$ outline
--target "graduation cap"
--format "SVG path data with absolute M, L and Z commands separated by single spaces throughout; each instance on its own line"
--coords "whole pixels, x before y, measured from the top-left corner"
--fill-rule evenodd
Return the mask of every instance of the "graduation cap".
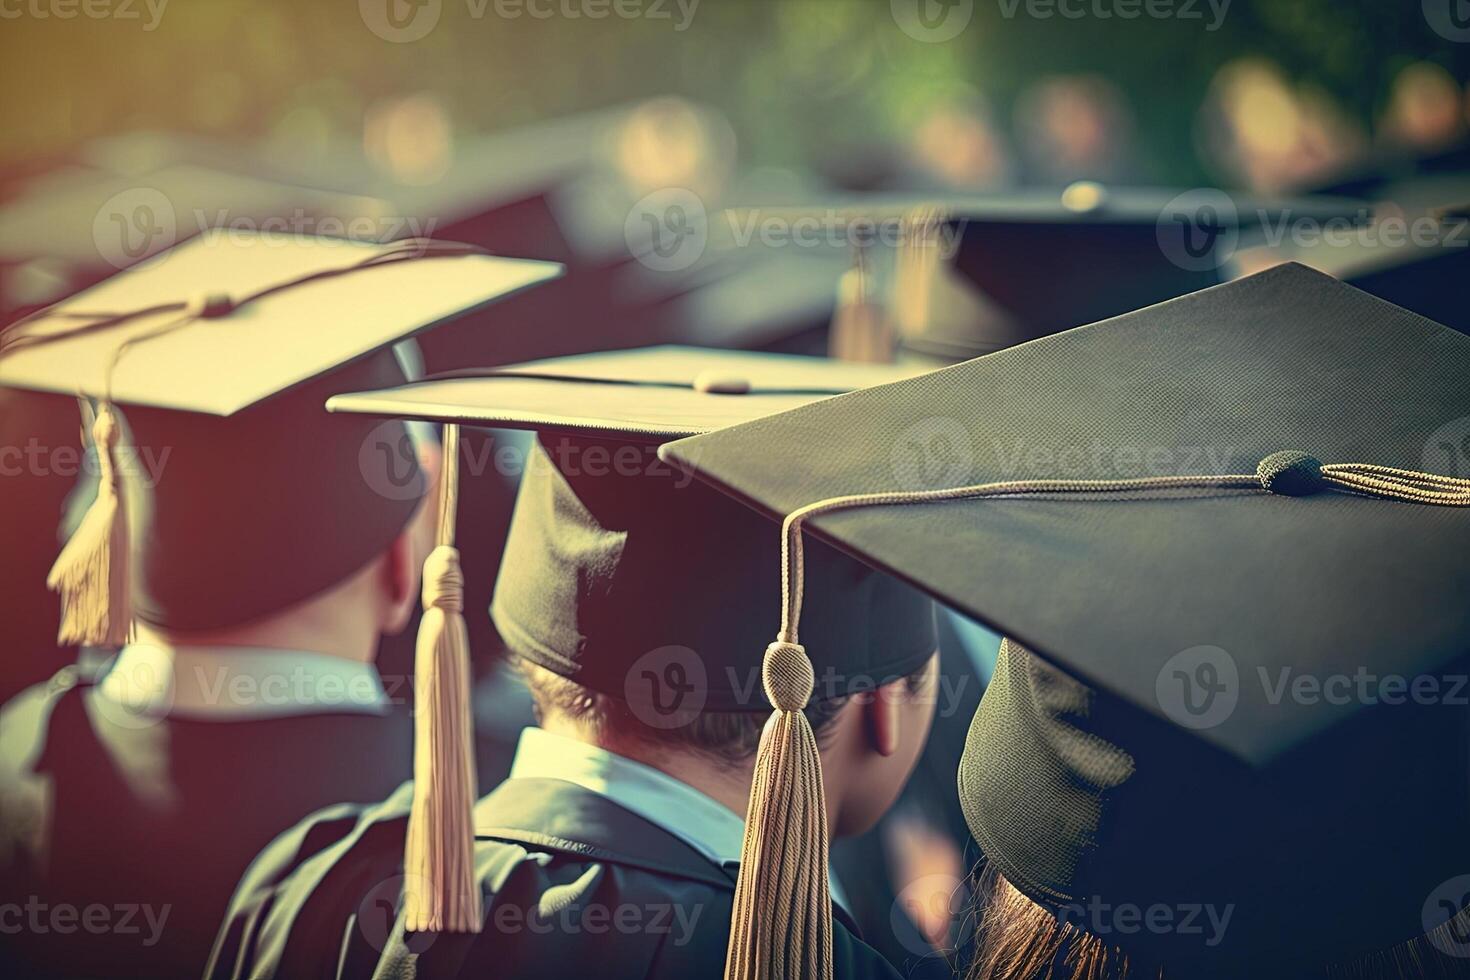
M 1189 975 L 1240 976 L 1243 964 L 1277 963 L 1281 975 L 1391 946 L 1428 932 L 1426 899 L 1470 864 L 1467 712 L 1393 693 L 1392 678 L 1414 687 L 1462 669 L 1470 646 L 1470 480 L 1454 457 L 1470 415 L 1470 339 L 1300 265 L 1289 264 L 1140 311 L 1047 337 L 938 372 L 664 446 L 663 457 L 766 513 L 783 516 L 788 579 L 779 642 L 796 644 L 801 607 L 803 531 L 903 578 L 1009 638 L 1008 655 L 973 724 L 960 777 L 961 804 L 986 857 L 1026 896 L 1082 929 L 1076 909 L 1212 903 L 1233 913 L 1223 942 L 1201 930 L 1112 929 L 1103 941 L 1151 951 Z M 819 898 L 771 889 L 758 855 L 791 846 L 792 829 L 776 818 L 741 866 L 764 902 L 738 910 L 769 957 L 777 923 Z M 1342 694 L 1335 679 L 1390 678 L 1378 699 Z M 1303 675 L 1331 694 L 1298 696 Z
M 312 188 L 260 176 L 177 161 L 154 169 L 117 173 L 92 167 L 71 166 L 27 181 L 21 194 L 0 208 L 0 315 L 32 309 L 88 286 L 192 236 L 222 224 L 234 231 L 242 225 L 265 230 L 350 235 L 362 226 L 378 239 L 396 231 L 387 202 L 373 197 Z
M 526 467 L 490 614 L 515 653 L 558 675 L 627 703 L 638 719 L 672 729 L 702 711 L 769 711 L 759 684 L 761 620 L 776 613 L 779 544 L 767 520 L 658 462 L 655 451 L 660 441 L 726 427 L 913 374 L 908 370 L 801 357 L 676 347 L 655 348 L 548 360 L 482 372 L 461 372 L 390 390 L 337 395 L 327 403 L 332 411 L 447 422 L 439 547 L 431 560 L 449 571 L 425 575 L 425 606 L 457 611 L 462 605 L 457 553 L 453 547 L 455 479 L 460 462 L 451 446 L 461 424 L 533 429 L 539 436 Z M 441 678 L 419 676 L 416 689 L 446 709 L 420 713 L 415 802 L 404 863 L 409 877 L 428 884 L 408 897 L 405 915 L 410 930 L 478 931 L 480 919 L 469 816 L 474 774 L 457 712 L 464 707 L 460 665 Z M 931 656 L 936 646 L 931 603 L 915 591 L 827 548 L 815 547 L 806 556 L 819 582 L 808 595 L 809 630 L 823 642 L 821 699 L 842 696 L 910 674 Z M 463 659 L 461 622 L 420 641 L 419 667 Z M 452 638 L 439 657 L 424 653 L 446 636 Z
M 1343 280 L 1371 294 L 1466 333 L 1470 333 L 1470 314 L 1464 301 L 1464 284 L 1470 280 L 1470 237 L 1460 245 L 1425 248 L 1413 247 L 1399 250 L 1386 262 L 1371 262 L 1343 272 Z
M 1446 146 L 1418 152 L 1397 146 L 1390 146 L 1371 153 L 1303 186 L 1300 192 L 1315 195 L 1344 196 L 1394 202 L 1406 206 L 1430 206 L 1442 204 L 1464 192 L 1470 184 L 1470 141 L 1461 140 Z
M 347 388 L 400 382 L 405 378 L 388 346 L 558 273 L 555 265 L 487 256 L 464 246 L 418 239 L 377 246 L 344 240 L 232 232 L 202 235 L 14 325 L 0 335 L 0 385 L 82 396 L 97 452 L 100 478 L 97 499 L 58 559 L 49 581 L 63 596 L 62 641 L 109 647 L 128 641 L 134 619 L 177 631 L 209 630 L 246 622 L 315 594 L 365 564 L 403 528 L 423 492 L 405 431 L 331 417 L 321 407 L 328 395 Z M 374 446 L 385 446 L 401 480 L 386 487 Z M 290 501 L 270 510 L 270 534 L 248 517 L 261 511 L 262 499 Z M 147 524 L 131 550 L 126 510 Z M 114 405 L 124 407 L 131 440 L 125 440 Z M 138 584 L 133 590 L 129 556 L 136 550 Z
M 1170 299 L 1223 281 L 1221 253 L 1232 248 L 1241 235 L 1278 221 L 1352 216 L 1364 210 L 1362 202 L 1331 198 L 1259 199 L 1211 189 L 1184 191 L 1106 186 L 1084 180 L 1060 190 L 1034 190 L 923 201 L 886 197 L 816 208 L 768 209 L 764 217 L 871 226 L 875 238 L 901 243 L 895 275 L 895 314 L 904 345 L 917 352 L 953 359 L 976 356 Z M 730 218 L 739 227 L 741 215 Z

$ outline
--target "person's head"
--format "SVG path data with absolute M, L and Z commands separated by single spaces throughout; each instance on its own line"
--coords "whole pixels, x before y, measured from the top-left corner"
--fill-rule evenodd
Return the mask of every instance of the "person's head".
M 378 637 L 402 631 L 417 604 L 421 564 L 429 546 L 424 491 L 437 461 L 437 447 L 412 439 L 404 423 L 327 413 L 323 402 L 336 391 L 403 382 L 404 374 L 390 352 L 383 352 L 226 418 L 151 408 L 129 408 L 124 414 L 132 448 L 120 464 L 129 491 L 136 584 L 134 606 L 140 632 L 180 642 L 226 642 L 322 650 L 362 658 L 372 656 Z
M 821 752 L 829 815 L 835 833 L 842 836 L 864 833 L 890 808 L 914 768 L 928 736 L 935 708 L 938 657 L 933 655 L 910 673 L 870 691 L 812 702 L 806 710 Z M 551 731 L 575 737 L 688 779 L 704 786 L 727 784 L 742 790 L 748 787 L 762 730 L 769 716 L 769 711 L 699 711 L 677 726 L 665 728 L 649 724 L 646 713 L 613 696 L 592 690 L 518 655 L 515 662 L 533 697 L 539 725 Z
M 772 711 L 762 679 L 763 652 L 780 625 L 781 531 L 775 522 L 659 464 L 653 444 L 542 435 L 530 454 L 491 610 L 505 643 L 522 661 L 549 727 L 556 725 L 700 783 L 738 783 L 743 801 L 763 726 Z M 805 597 L 801 638 L 810 654 L 815 683 L 806 709 L 822 747 L 830 822 L 841 833 L 860 831 L 882 814 L 904 783 L 928 731 L 933 695 L 924 685 L 937 643 L 931 602 L 915 590 L 815 542 L 806 558 L 815 584 Z M 848 792 L 858 779 L 868 780 L 865 792 Z

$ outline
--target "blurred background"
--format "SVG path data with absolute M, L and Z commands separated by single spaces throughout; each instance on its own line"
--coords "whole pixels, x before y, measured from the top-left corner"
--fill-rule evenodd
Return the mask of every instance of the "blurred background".
M 0 21 L 3 157 L 7 173 L 26 173 L 72 158 L 91 141 L 143 130 L 181 134 L 240 151 L 239 161 L 317 176 L 351 165 L 415 183 L 431 183 L 452 167 L 456 152 L 477 136 L 637 99 L 673 94 L 717 110 L 723 127 L 711 149 L 731 171 L 758 168 L 816 173 L 859 187 L 904 173 L 911 181 L 970 188 L 1084 176 L 1135 182 L 1286 187 L 1387 144 L 1428 146 L 1453 140 L 1466 129 L 1470 47 L 1455 38 L 1454 4 L 1443 3 L 1448 30 L 1436 31 L 1433 1 L 1190 0 L 1134 6 L 1081 0 L 1050 5 L 1006 0 L 798 0 L 794 2 L 493 0 L 90 0 L 6 0 Z M 648 140 L 680 120 L 654 118 Z

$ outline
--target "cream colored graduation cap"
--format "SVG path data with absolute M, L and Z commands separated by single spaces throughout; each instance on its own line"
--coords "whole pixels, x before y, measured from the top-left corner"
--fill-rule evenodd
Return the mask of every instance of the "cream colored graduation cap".
M 165 445 L 231 441 L 262 474 L 294 465 L 334 486 L 327 469 L 356 473 L 357 443 L 342 451 L 340 431 L 327 429 L 321 406 L 330 391 L 312 386 L 352 366 L 376 364 L 369 358 L 396 342 L 559 274 L 556 264 L 490 257 L 471 247 L 428 240 L 409 240 L 383 245 L 281 234 L 218 232 L 200 236 L 9 327 L 0 337 L 0 385 L 84 396 L 97 403 L 93 431 L 102 470 L 98 498 L 51 572 L 51 585 L 63 594 L 63 641 L 112 647 L 129 637 L 134 613 L 121 485 L 112 456 L 120 434 L 111 406 L 127 406 L 135 429 L 142 425 Z M 162 585 L 178 562 L 164 559 L 171 537 L 165 511 L 191 512 L 199 501 L 180 498 L 176 507 L 158 507 L 148 545 L 160 558 L 148 563 L 158 580 L 144 583 L 152 622 L 186 629 L 222 625 L 188 619 L 209 597 L 188 595 L 187 582 Z M 243 461 L 232 453 L 212 456 L 213 466 L 174 466 L 169 483 L 196 481 L 194 496 L 239 492 L 220 476 Z M 356 384 L 393 379 L 396 366 L 387 374 L 358 370 Z M 250 612 L 237 606 L 213 610 L 221 619 Z M 302 588 L 318 585 L 333 569 L 323 566 Z M 270 406 L 289 398 L 292 410 L 277 417 Z M 189 527 L 180 525 L 176 539 L 187 544 Z M 196 420 L 222 419 L 213 429 Z

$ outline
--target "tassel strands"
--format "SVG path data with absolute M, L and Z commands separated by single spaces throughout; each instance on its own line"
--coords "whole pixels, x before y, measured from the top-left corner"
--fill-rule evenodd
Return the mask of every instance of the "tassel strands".
M 47 586 L 60 594 L 62 608 L 58 644 L 110 648 L 122 646 L 132 639 L 133 621 L 128 520 L 121 477 L 116 464 L 115 451 L 119 438 L 119 425 L 112 406 L 103 400 L 90 427 L 99 466 L 98 493 L 48 574 Z
M 832 976 L 832 917 L 828 881 L 828 829 L 819 752 L 813 730 L 803 711 L 814 689 L 814 671 L 803 647 L 793 642 L 777 641 L 767 648 L 762 669 L 765 691 L 776 709 L 762 732 L 748 810 L 724 977 L 731 980 L 824 980 Z
M 472 813 L 476 792 L 470 700 L 470 667 L 467 630 L 463 616 L 463 576 L 454 542 L 458 487 L 458 425 L 445 426 L 436 546 L 425 562 L 423 574 L 423 614 L 416 644 L 414 790 L 405 849 L 406 892 L 403 906 L 406 931 L 479 933 L 482 919 L 480 891 L 474 865 L 474 833 Z

